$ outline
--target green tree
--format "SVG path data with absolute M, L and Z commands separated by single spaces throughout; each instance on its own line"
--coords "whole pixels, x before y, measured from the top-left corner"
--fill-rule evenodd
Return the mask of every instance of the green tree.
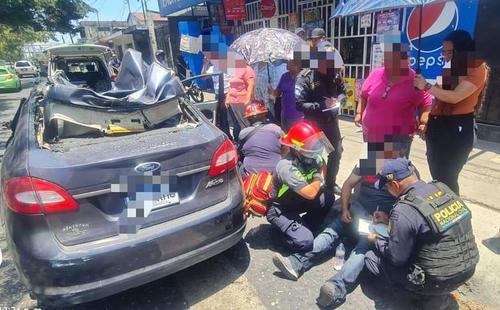
M 49 40 L 49 35 L 46 31 L 41 31 L 35 32 L 32 28 L 28 27 L 19 27 L 16 29 L 12 27 L 3 25 L 0 24 L 0 59 L 6 60 L 12 62 L 23 58 L 23 53 L 22 48 L 24 44 L 34 42 L 43 42 Z
M 82 0 L 0 0 L 0 24 L 12 27 L 16 29 L 24 27 L 30 27 L 35 31 L 42 31 L 66 33 L 75 33 L 77 28 L 73 22 L 83 18 L 90 12 L 94 10 Z

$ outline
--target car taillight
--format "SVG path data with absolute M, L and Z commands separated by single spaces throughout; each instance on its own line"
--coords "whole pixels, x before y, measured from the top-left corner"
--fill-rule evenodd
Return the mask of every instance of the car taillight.
M 6 76 L 6 80 L 12 80 L 13 79 L 13 75 L 9 74 Z
M 215 153 L 212 159 L 211 166 L 208 174 L 212 177 L 217 176 L 230 170 L 236 167 L 238 160 L 237 150 L 233 144 L 230 140 L 225 140 L 224 142 Z
M 5 199 L 9 208 L 16 213 L 27 214 L 40 214 L 57 213 L 78 210 L 78 205 L 71 195 L 58 185 L 41 179 L 29 177 L 19 177 L 10 179 L 5 182 L 3 190 Z

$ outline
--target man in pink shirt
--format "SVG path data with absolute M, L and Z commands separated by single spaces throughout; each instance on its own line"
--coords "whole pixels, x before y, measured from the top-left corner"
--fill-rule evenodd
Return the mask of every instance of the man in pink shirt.
M 401 155 L 408 157 L 413 136 L 416 132 L 422 136 L 425 132 L 428 117 L 432 104 L 432 98 L 427 92 L 415 89 L 412 82 L 416 73 L 409 67 L 408 56 L 408 46 L 400 43 L 400 35 L 397 33 L 385 35 L 383 44 L 384 56 L 384 66 L 373 70 L 363 84 L 355 120 L 356 125 L 362 124 L 364 138 L 366 142 L 380 143 L 387 142 L 399 143 L 403 150 Z

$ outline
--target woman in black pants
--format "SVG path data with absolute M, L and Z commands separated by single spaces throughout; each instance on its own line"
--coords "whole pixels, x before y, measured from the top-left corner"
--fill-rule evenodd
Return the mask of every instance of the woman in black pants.
M 450 68 L 443 69 L 443 86 L 432 85 L 425 81 L 421 76 L 417 76 L 414 81 L 414 85 L 421 90 L 426 90 L 436 98 L 436 102 L 430 114 L 425 135 L 427 147 L 427 158 L 432 178 L 448 185 L 455 193 L 459 194 L 458 176 L 466 162 L 473 146 L 474 136 L 474 110 L 488 77 L 488 69 L 484 61 L 475 57 L 475 43 L 468 32 L 461 30 L 456 30 L 448 35 L 444 40 L 442 53 L 446 61 L 451 63 Z

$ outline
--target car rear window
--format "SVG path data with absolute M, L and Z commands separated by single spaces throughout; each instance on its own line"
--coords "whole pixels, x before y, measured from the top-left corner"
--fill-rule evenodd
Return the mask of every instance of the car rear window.
M 0 74 L 2 75 L 10 73 L 5 69 L 0 69 Z
M 29 67 L 30 65 L 30 63 L 26 61 L 18 61 L 20 62 L 16 62 L 15 66 L 18 67 Z

